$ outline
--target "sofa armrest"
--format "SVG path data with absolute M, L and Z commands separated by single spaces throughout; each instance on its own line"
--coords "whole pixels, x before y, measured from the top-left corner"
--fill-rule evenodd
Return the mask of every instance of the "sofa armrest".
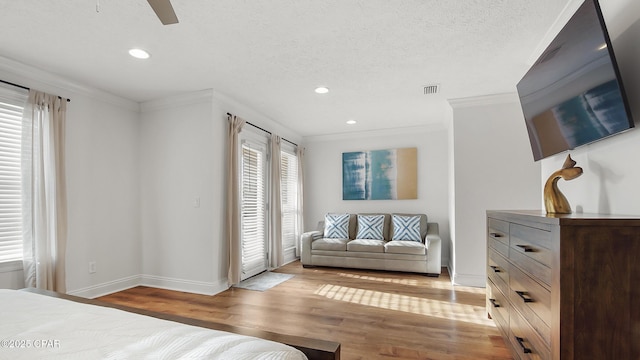
M 439 234 L 439 227 L 438 223 L 433 222 L 429 222 L 427 228 L 427 232 L 425 242 L 427 249 L 427 272 L 430 274 L 441 274 L 441 260 L 442 242 L 441 238 Z
M 309 231 L 311 232 L 306 232 L 301 235 L 301 252 L 300 257 L 302 265 L 310 265 L 311 261 L 311 244 L 315 239 L 323 237 L 321 231 Z

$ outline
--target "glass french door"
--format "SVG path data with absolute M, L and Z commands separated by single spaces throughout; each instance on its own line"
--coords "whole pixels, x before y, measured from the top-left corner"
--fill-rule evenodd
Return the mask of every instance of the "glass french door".
M 267 153 L 266 144 L 248 139 L 242 139 L 242 203 L 241 207 L 242 247 L 242 270 L 241 281 L 266 270 L 268 265 L 267 220 L 266 184 L 267 180 Z

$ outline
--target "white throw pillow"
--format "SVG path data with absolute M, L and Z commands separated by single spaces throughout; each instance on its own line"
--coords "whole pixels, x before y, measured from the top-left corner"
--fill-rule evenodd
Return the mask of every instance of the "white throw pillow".
M 350 214 L 325 214 L 325 219 L 324 238 L 333 238 L 348 239 L 349 237 L 348 230 Z
M 393 231 L 392 240 L 402 240 L 417 241 L 421 242 L 420 225 L 420 216 L 407 216 L 393 215 Z
M 383 240 L 384 215 L 358 215 L 358 230 L 357 234 L 356 239 L 370 239 Z

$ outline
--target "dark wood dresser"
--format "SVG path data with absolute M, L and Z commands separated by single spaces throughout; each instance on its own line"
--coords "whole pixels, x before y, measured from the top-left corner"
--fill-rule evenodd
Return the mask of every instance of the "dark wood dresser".
M 498 327 L 516 359 L 640 359 L 640 217 L 591 214 L 546 215 L 544 211 L 487 211 L 487 311 Z

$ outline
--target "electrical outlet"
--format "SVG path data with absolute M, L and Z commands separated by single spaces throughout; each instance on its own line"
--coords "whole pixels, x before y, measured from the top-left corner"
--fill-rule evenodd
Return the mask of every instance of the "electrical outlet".
M 95 261 L 91 261 L 90 263 L 89 261 L 89 273 L 96 273 L 97 269 L 96 267 L 96 263 Z

